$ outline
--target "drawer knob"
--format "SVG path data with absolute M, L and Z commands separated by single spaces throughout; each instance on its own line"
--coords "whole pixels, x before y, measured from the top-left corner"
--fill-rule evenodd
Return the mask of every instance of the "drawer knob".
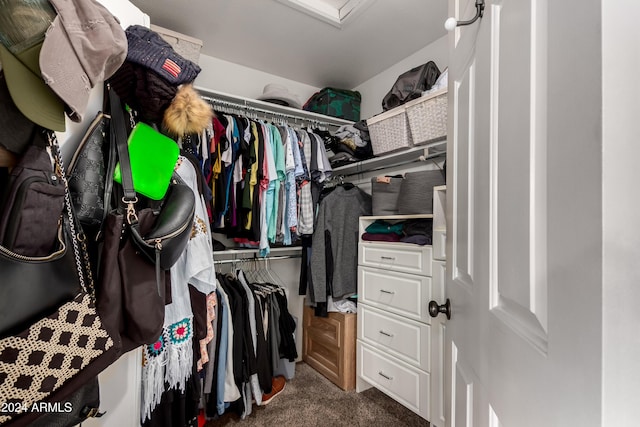
M 379 333 L 385 336 L 392 338 L 395 335 L 385 332 L 384 330 L 380 330 Z
M 428 308 L 430 316 L 436 318 L 440 313 L 444 313 L 449 320 L 451 317 L 451 304 L 449 298 L 447 298 L 445 304 L 440 305 L 435 301 L 433 300 L 428 303 Z
M 380 292 L 383 293 L 392 295 L 396 292 L 385 290 L 386 289 L 381 289 Z
M 395 261 L 395 257 L 383 256 L 379 257 L 384 260 Z

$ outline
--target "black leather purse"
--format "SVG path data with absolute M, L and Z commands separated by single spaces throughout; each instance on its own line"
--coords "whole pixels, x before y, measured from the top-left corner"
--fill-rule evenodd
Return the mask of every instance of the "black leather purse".
M 127 140 L 127 125 L 124 119 L 121 102 L 113 91 L 109 91 L 111 107 L 110 142 L 111 153 L 108 163 L 108 176 L 112 176 L 116 161 L 120 161 L 121 185 L 113 185 L 114 195 L 110 198 L 119 205 L 109 212 L 103 225 L 103 235 L 99 274 L 99 285 L 97 295 L 97 310 L 106 323 L 119 332 L 123 353 L 143 344 L 151 344 L 157 340 L 163 330 L 168 270 L 184 250 L 190 236 L 195 210 L 195 197 L 191 189 L 177 180 L 173 180 L 161 205 L 148 207 L 145 198 L 136 194 L 131 176 Z
M 85 133 L 68 165 L 68 180 L 72 203 L 78 220 L 87 231 L 99 228 L 106 217 L 109 206 L 105 206 L 106 192 L 111 190 L 106 185 L 106 159 L 108 155 L 110 119 L 108 97 L 105 91 L 105 103 L 102 111 L 98 112 Z
M 176 262 L 184 250 L 190 237 L 195 210 L 195 197 L 192 190 L 178 176 L 174 175 L 163 204 L 159 212 L 152 230 L 142 236 L 137 222 L 131 225 L 132 236 L 135 244 L 148 258 L 152 262 L 158 264 L 162 269 L 167 270 Z
M 16 254 L 0 245 L 0 270 L 2 274 L 2 284 L 0 288 L 0 339 L 18 332 L 42 317 L 54 311 L 62 304 L 73 299 L 78 293 L 80 289 L 74 258 L 74 253 L 70 249 L 61 224 L 58 230 L 58 244 L 56 250 L 49 255 L 42 257 L 27 257 Z
M 130 228 L 133 241 L 152 263 L 164 270 L 168 270 L 177 260 L 184 250 L 188 242 L 195 213 L 195 194 L 175 173 L 172 179 L 166 194 L 159 208 L 153 210 L 156 217 L 154 226 L 148 233 L 141 233 L 137 219 L 136 206 L 138 199 L 133 183 L 126 138 L 124 119 L 118 114 L 112 114 L 113 125 L 112 130 L 120 166 L 123 196 L 122 200 L 126 206 L 126 219 Z M 109 91 L 112 112 L 121 111 L 120 101 L 114 91 Z
M 71 237 L 65 234 L 65 227 L 61 221 L 64 205 L 65 188 L 59 175 L 54 172 L 49 154 L 43 146 L 31 145 L 12 172 L 0 214 L 0 270 L 2 277 L 0 281 L 0 338 L 16 333 L 58 308 L 61 304 L 74 298 L 80 290 L 73 253 L 69 245 Z M 39 130 L 37 142 L 46 141 L 45 130 Z
M 51 131 L 49 139 L 56 163 L 56 175 L 64 184 L 64 214 L 58 224 L 58 240 L 53 253 L 40 257 L 20 256 L 4 247 L 0 247 L 0 269 L 2 276 L 0 287 L 0 318 L 2 322 L 0 338 L 0 373 L 0 395 L 13 404 L 11 411 L 0 413 L 0 424 L 10 426 L 30 426 L 42 413 L 30 411 L 31 406 L 40 402 L 63 402 L 76 397 L 76 392 L 89 382 L 95 382 L 96 376 L 120 356 L 120 345 L 113 330 L 103 322 L 95 307 L 95 289 L 88 260 L 84 241 L 78 237 L 78 226 L 70 200 L 64 167 L 55 135 Z M 83 417 L 94 416 L 98 413 L 88 412 Z M 90 405 L 95 409 L 98 402 L 93 401 Z M 43 365 L 42 360 L 53 361 Z M 81 393 L 77 398 L 83 400 Z

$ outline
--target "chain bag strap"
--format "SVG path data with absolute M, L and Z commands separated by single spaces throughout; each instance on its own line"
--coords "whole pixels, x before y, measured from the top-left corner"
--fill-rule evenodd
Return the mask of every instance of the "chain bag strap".
M 95 303 L 95 286 L 91 269 L 88 251 L 86 244 L 86 237 L 76 221 L 70 195 L 68 182 L 62 157 L 56 135 L 53 131 L 48 131 L 48 138 L 53 157 L 55 164 L 55 173 L 62 180 L 65 191 L 64 197 L 66 216 L 65 220 L 68 224 L 78 276 L 81 288 L 90 296 L 92 303 Z M 77 225 L 80 229 L 75 229 Z M 85 281 L 85 275 L 87 280 Z

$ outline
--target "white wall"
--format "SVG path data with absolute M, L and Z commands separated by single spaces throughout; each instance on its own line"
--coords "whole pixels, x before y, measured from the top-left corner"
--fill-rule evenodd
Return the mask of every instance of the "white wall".
M 195 81 L 195 86 L 248 98 L 256 98 L 262 94 L 264 86 L 269 83 L 277 83 L 283 85 L 300 98 L 302 104 L 321 88 L 312 86 L 247 67 L 206 55 L 200 55 L 199 65 L 203 69 Z M 444 36 L 363 83 L 352 89 L 358 91 L 362 94 L 361 113 L 361 118 L 365 119 L 382 112 L 381 102 L 384 96 L 390 89 L 400 74 L 426 62 L 430 60 L 434 61 L 442 72 L 448 65 L 448 52 L 447 37 Z
M 194 82 L 195 86 L 220 92 L 254 99 L 261 95 L 266 84 L 275 83 L 285 86 L 290 92 L 298 96 L 303 105 L 319 88 L 240 65 L 209 56 L 201 54 L 199 62 L 202 70 Z
M 640 386 L 640 371 L 637 364 L 640 359 L 640 336 L 637 331 L 640 324 L 640 311 L 637 306 L 640 299 L 640 263 L 640 230 L 636 224 L 640 214 L 640 204 L 635 196 L 640 176 L 637 162 L 640 157 L 640 145 L 636 142 L 640 131 L 640 108 L 637 97 L 640 92 L 640 33 L 637 29 L 636 17 L 640 15 L 640 2 L 614 2 L 602 0 L 602 90 L 603 162 L 602 166 L 603 260 L 603 335 L 602 350 L 603 376 L 602 426 L 636 426 L 640 417 L 640 407 L 637 403 L 638 390 Z
M 382 112 L 382 100 L 386 94 L 392 87 L 399 75 L 415 67 L 433 60 L 442 72 L 449 64 L 447 36 L 443 37 L 430 44 L 384 71 L 354 88 L 361 93 L 362 97 L 361 108 L 361 119 L 367 119 L 378 113 Z

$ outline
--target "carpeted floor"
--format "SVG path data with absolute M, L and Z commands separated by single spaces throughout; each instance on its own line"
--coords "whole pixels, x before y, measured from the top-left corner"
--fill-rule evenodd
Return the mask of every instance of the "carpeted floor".
M 242 421 L 237 414 L 225 414 L 220 419 L 209 421 L 204 427 L 229 426 L 299 427 L 310 426 L 349 426 L 410 427 L 417 426 L 428 427 L 429 423 L 376 389 L 372 388 L 362 393 L 346 392 L 336 386 L 304 362 L 296 363 L 295 377 L 287 383 L 283 392 L 275 397 L 268 405 L 259 407 L 254 404 L 251 415 Z

